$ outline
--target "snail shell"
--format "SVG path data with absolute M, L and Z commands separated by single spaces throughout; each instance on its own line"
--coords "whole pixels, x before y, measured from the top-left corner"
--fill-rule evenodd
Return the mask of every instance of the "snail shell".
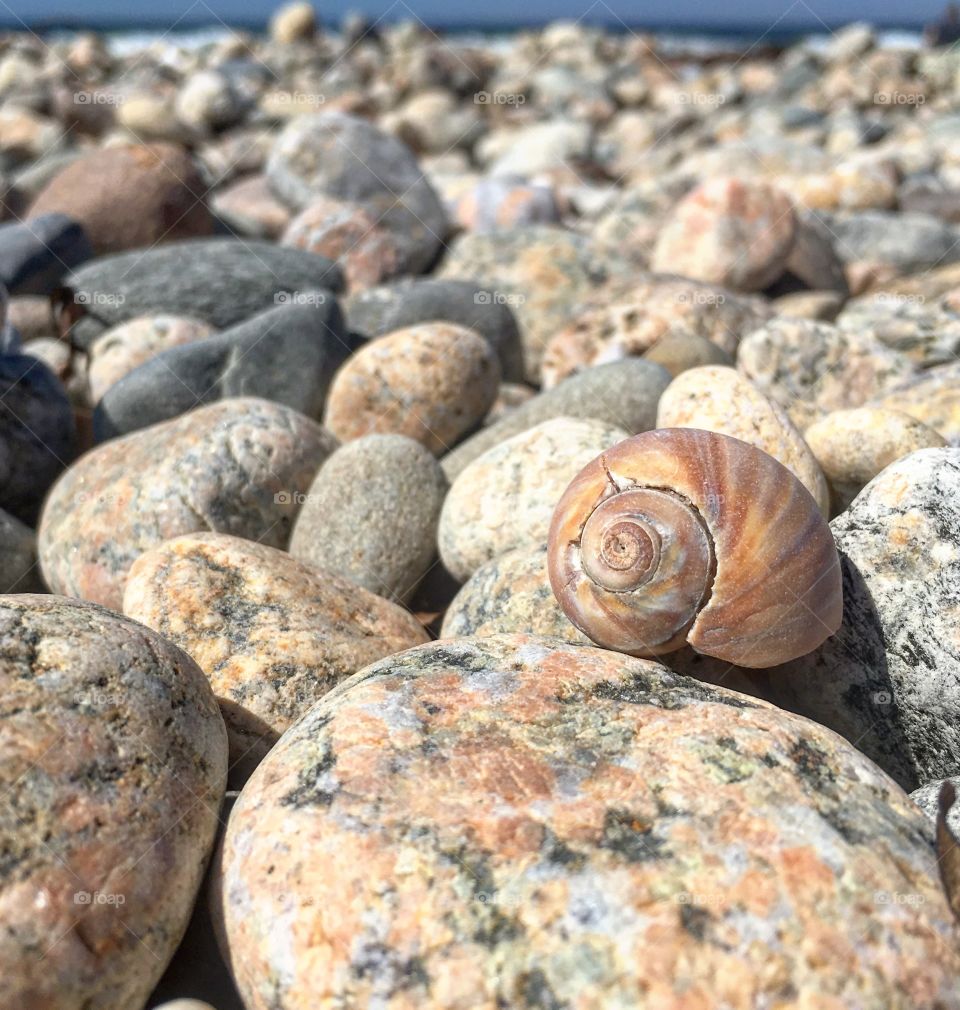
M 668 428 L 645 432 L 621 442 L 587 465 L 567 488 L 554 513 L 549 537 L 548 568 L 553 591 L 570 621 L 600 646 L 635 655 L 653 656 L 691 645 L 698 652 L 747 667 L 768 667 L 810 652 L 838 630 L 842 616 L 841 569 L 832 533 L 812 496 L 787 468 L 761 450 L 732 437 L 695 429 Z

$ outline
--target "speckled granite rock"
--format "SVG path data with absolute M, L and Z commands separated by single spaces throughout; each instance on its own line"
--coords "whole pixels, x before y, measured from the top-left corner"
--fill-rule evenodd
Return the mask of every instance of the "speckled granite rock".
M 285 547 L 303 494 L 323 461 L 335 447 L 335 441 L 321 426 L 287 407 L 251 398 L 237 398 L 202 407 L 190 414 L 105 444 L 86 454 L 60 478 L 45 503 L 39 531 L 39 551 L 44 579 L 53 591 L 88 599 L 119 609 L 127 570 L 139 555 L 174 536 L 208 529 L 258 540 L 270 546 Z
M 374 664 L 322 701 L 271 753 L 245 788 L 227 827 L 216 907 L 224 921 L 229 957 L 248 1010 L 297 1010 L 348 1003 L 386 1008 L 562 1007 L 574 993 L 581 1009 L 774 1005 L 786 997 L 793 1005 L 893 1010 L 958 1007 L 956 927 L 934 873 L 922 816 L 900 789 L 853 748 L 827 730 L 739 695 L 677 676 L 650 662 L 520 635 L 438 642 Z
M 412 326 L 377 339 L 363 346 L 336 374 L 327 399 L 325 424 L 343 442 L 373 433 L 396 433 L 415 439 L 437 455 L 443 454 L 481 421 L 497 396 L 500 379 L 499 362 L 490 345 L 474 331 L 448 323 L 438 322 Z
M 75 447 L 75 431 L 72 410 L 64 387 L 48 367 L 37 358 L 23 354 L 0 355 L 0 507 L 27 523 L 34 524 L 44 495 L 59 474 L 72 460 Z
M 657 427 L 681 427 L 705 429 L 738 438 L 762 449 L 792 471 L 810 492 L 823 512 L 829 513 L 829 493 L 824 475 L 810 449 L 783 409 L 732 368 L 710 366 L 688 370 L 675 379 L 662 396 L 658 405 Z
M 906 788 L 915 789 L 920 783 L 956 774 L 960 766 L 960 651 L 955 618 L 960 602 L 960 449 L 921 449 L 886 468 L 831 525 L 840 552 L 843 575 L 844 619 L 839 632 L 812 654 L 770 671 L 771 698 L 778 704 L 799 711 L 843 734 Z
M 36 548 L 36 536 L 32 529 L 11 515 L 0 509 L 0 594 L 9 593 L 43 593 L 44 589 L 38 566 Z
M 960 362 L 955 361 L 950 364 L 941 365 L 919 373 L 914 377 L 905 379 L 872 401 L 872 405 L 903 412 L 937 431 L 945 439 L 952 444 L 960 444 Z
M 163 351 L 209 337 L 217 331 L 205 322 L 184 317 L 165 315 L 148 315 L 132 319 L 108 330 L 95 340 L 89 349 L 88 381 L 91 401 L 95 405 L 110 387 L 135 369 Z
M 271 190 L 293 209 L 302 210 L 315 198 L 323 196 L 361 204 L 376 220 L 407 240 L 407 267 L 412 273 L 425 270 L 436 256 L 449 227 L 445 209 L 408 147 L 363 119 L 335 112 L 299 117 L 290 122 L 274 143 L 266 166 Z
M 651 259 L 651 267 L 655 272 L 672 273 L 742 291 L 760 291 L 782 276 L 796 237 L 797 222 L 790 198 L 776 187 L 757 180 L 712 179 L 693 190 L 675 208 L 660 234 Z
M 226 776 L 227 744 L 222 718 L 206 680 L 191 659 L 148 629 L 99 607 L 57 597 L 16 595 L 0 598 L 0 743 L 4 754 L 0 782 L 6 800 L 0 811 L 0 851 L 6 853 L 0 874 L 0 1005 L 21 1010 L 125 1010 L 142 1006 L 183 934 L 215 835 Z
M 926 816 L 929 823 L 931 838 L 935 838 L 935 830 L 938 814 L 938 801 L 941 788 L 945 781 L 951 781 L 956 789 L 960 792 L 960 778 L 952 778 L 932 781 L 910 793 L 910 797 Z M 947 818 L 947 822 L 956 836 L 960 837 L 960 806 L 955 805 L 951 810 Z
M 693 331 L 678 328 L 669 331 L 644 353 L 645 360 L 660 364 L 667 369 L 674 378 L 683 372 L 693 368 L 711 365 L 733 366 L 734 358 L 721 347 L 704 336 Z
M 99 442 L 179 416 L 200 406 L 231 397 L 253 396 L 283 404 L 310 417 L 319 417 L 335 372 L 351 353 L 335 297 L 329 291 L 301 292 L 295 300 L 286 301 L 212 337 L 168 349 L 136 368 L 104 394 L 94 413 L 94 435 Z
M 731 355 L 735 355 L 742 337 L 765 323 L 771 316 L 771 309 L 762 299 L 752 296 L 737 296 L 721 288 L 679 278 L 650 277 L 640 279 L 632 288 L 628 297 L 612 301 L 605 299 L 591 306 L 553 334 L 544 352 L 542 375 L 544 387 L 549 388 L 571 375 L 606 360 L 613 360 L 629 355 L 644 355 L 670 333 L 695 334 L 705 338 Z
M 467 233 L 453 243 L 441 267 L 441 277 L 469 280 L 483 284 L 511 307 L 519 323 L 522 337 L 527 381 L 538 382 L 544 347 L 557 330 L 602 286 L 617 279 L 624 283 L 629 265 L 585 236 L 544 225 L 536 225 L 488 234 Z
M 836 512 L 847 508 L 864 486 L 890 464 L 918 449 L 943 447 L 946 442 L 937 432 L 906 414 L 890 409 L 864 407 L 848 410 L 834 411 L 809 427 L 803 436 L 827 479 Z
M 560 222 L 560 212 L 554 192 L 549 186 L 529 183 L 520 178 L 486 176 L 470 187 L 457 202 L 455 210 L 456 221 L 464 230 L 482 233 L 495 232 L 539 224 L 555 224 Z
M 463 582 L 481 565 L 505 551 L 526 546 L 545 545 L 553 510 L 571 480 L 604 450 L 630 436 L 627 431 L 598 420 L 558 417 L 544 422 L 498 444 L 465 467 L 453 483 L 441 510 L 438 534 L 439 553 L 448 572 Z
M 888 348 L 867 334 L 845 331 L 828 324 L 806 320 L 777 317 L 747 336 L 741 343 L 738 356 L 738 370 L 763 392 L 781 405 L 801 432 L 829 411 L 860 406 L 895 386 L 913 371 L 913 365 L 906 356 Z
M 672 377 L 662 366 L 637 359 L 625 359 L 585 370 L 552 389 L 530 398 L 501 419 L 475 434 L 442 459 L 443 469 L 452 483 L 468 464 L 496 445 L 547 420 L 558 417 L 593 419 L 617 426 L 633 435 L 656 427 L 656 411 L 659 398 Z
M 921 293 L 907 292 L 903 293 L 880 291 L 848 303 L 835 322 L 842 328 L 869 333 L 886 345 L 908 355 L 918 367 L 925 368 L 955 362 L 960 354 L 960 305 L 952 306 L 947 299 L 928 298 Z
M 289 552 L 302 561 L 339 573 L 380 596 L 407 603 L 436 556 L 436 537 L 440 510 L 449 485 L 436 458 L 420 443 L 401 435 L 373 435 L 351 441 L 333 453 L 321 468 L 306 495 L 291 536 Z
M 124 613 L 152 628 L 190 655 L 207 676 L 222 708 L 230 744 L 231 783 L 241 784 L 286 729 L 333 686 L 370 662 L 428 640 L 426 633 L 411 614 L 342 577 L 335 570 L 310 567 L 274 548 L 218 533 L 197 533 L 175 538 L 140 556 L 130 569 L 123 600 Z
M 523 355 L 519 329 L 511 308 L 493 292 L 471 281 L 448 280 L 429 278 L 408 278 L 358 292 L 345 301 L 344 308 L 349 330 L 367 338 L 373 338 L 421 323 L 439 320 L 476 330 L 497 351 L 504 381 L 520 381 L 523 376 Z
M 457 638 L 472 635 L 482 637 L 503 633 L 526 633 L 592 646 L 591 640 L 581 633 L 566 617 L 553 594 L 547 573 L 547 554 L 545 546 L 533 546 L 504 552 L 479 567 L 464 584 L 447 609 L 441 629 L 441 638 Z
M 408 264 L 408 251 L 402 237 L 380 223 L 375 215 L 361 206 L 345 201 L 321 197 L 313 200 L 288 225 L 281 240 L 282 244 L 323 255 L 337 262 L 341 267 L 349 290 L 364 289 L 406 271 Z
M 173 243 L 147 250 L 99 258 L 74 271 L 63 280 L 72 300 L 67 307 L 71 316 L 79 314 L 70 330 L 70 339 L 84 350 L 105 330 L 139 316 L 162 313 L 197 318 L 223 330 L 277 305 L 280 298 L 321 289 L 339 293 L 344 284 L 340 268 L 322 256 L 260 240 L 212 239 Z

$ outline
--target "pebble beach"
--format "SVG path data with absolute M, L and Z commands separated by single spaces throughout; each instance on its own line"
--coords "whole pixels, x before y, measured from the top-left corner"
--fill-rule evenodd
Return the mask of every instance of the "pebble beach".
M 12 31 L 0 34 L 0 1010 L 960 1010 L 960 307 L 960 48 L 856 23 L 806 39 L 695 42 L 571 21 L 483 36 L 351 15 L 331 26 L 307 3 L 279 7 L 262 33 L 224 26 L 194 36 Z

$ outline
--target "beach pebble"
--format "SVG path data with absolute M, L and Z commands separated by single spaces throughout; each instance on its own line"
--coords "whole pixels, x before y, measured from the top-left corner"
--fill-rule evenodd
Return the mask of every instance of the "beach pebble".
M 0 282 L 10 295 L 50 295 L 68 271 L 93 257 L 92 245 L 80 224 L 61 213 L 47 213 L 27 221 L 0 225 Z
M 657 402 L 671 380 L 670 374 L 662 366 L 638 359 L 626 359 L 587 369 L 551 389 L 530 398 L 502 418 L 472 436 L 442 459 L 443 468 L 451 482 L 474 460 L 498 444 L 541 423 L 557 417 L 593 419 L 621 428 L 632 435 L 656 427 Z
M 410 262 L 403 238 L 380 223 L 376 215 L 359 205 L 344 201 L 321 197 L 314 200 L 290 221 L 281 239 L 283 245 L 320 254 L 339 263 L 349 291 L 372 287 L 395 275 L 407 272 Z
M 723 289 L 678 278 L 640 277 L 626 298 L 599 301 L 563 325 L 548 342 L 544 354 L 541 377 L 545 388 L 550 388 L 576 372 L 603 362 L 629 356 L 643 356 L 670 334 L 693 334 L 707 339 L 729 355 L 735 356 L 742 337 L 765 323 L 772 316 L 769 308 L 760 298 L 735 295 Z
M 497 353 L 504 381 L 519 382 L 523 376 L 523 353 L 519 329 L 514 313 L 503 298 L 471 281 L 446 280 L 430 278 L 408 278 L 359 292 L 345 300 L 344 308 L 349 330 L 369 339 L 424 322 L 443 321 L 472 329 L 484 337 Z
M 346 443 L 326 460 L 306 495 L 291 536 L 289 552 L 301 561 L 339 573 L 380 596 L 407 603 L 436 556 L 437 523 L 448 485 L 440 464 L 422 444 L 402 435 L 371 435 Z
M 606 449 L 628 437 L 628 431 L 597 420 L 557 417 L 539 424 L 496 445 L 465 467 L 453 483 L 441 511 L 438 539 L 440 554 L 446 569 L 459 581 L 465 581 L 480 565 L 506 551 L 525 546 L 545 545 L 552 513 L 565 488 L 580 470 Z
M 216 191 L 211 197 L 211 205 L 215 213 L 222 219 L 226 220 L 233 230 L 259 238 L 278 239 L 283 233 L 292 218 L 290 210 L 275 197 L 270 190 L 265 174 L 255 173 L 228 184 Z
M 271 188 L 280 199 L 295 210 L 303 210 L 319 196 L 361 204 L 380 223 L 405 236 L 409 244 L 407 268 L 416 273 L 428 267 L 437 254 L 450 226 L 443 205 L 422 171 L 407 146 L 363 119 L 337 112 L 301 116 L 291 121 L 276 139 L 267 162 L 267 174 Z
M 846 742 L 814 724 L 745 697 L 671 674 L 656 664 L 592 648 L 508 635 L 436 642 L 374 664 L 314 708 L 270 753 L 238 800 L 227 828 L 215 901 L 238 987 L 247 1007 L 309 1007 L 320 992 L 333 1003 L 406 1007 L 561 1007 L 570 992 L 589 1007 L 772 1005 L 786 992 L 812 1007 L 830 992 L 857 1006 L 959 1006 L 953 918 L 934 870 L 922 815 L 900 789 Z
M 52 596 L 13 595 L 0 598 L 0 679 L 5 705 L 0 721 L 0 742 L 4 755 L 0 784 L 14 816 L 4 817 L 0 832 L 3 850 L 17 871 L 5 873 L 0 910 L 0 1005 L 11 1008 L 143 1007 L 185 929 L 214 840 L 226 778 L 227 744 L 223 721 L 206 679 L 188 656 L 143 626 L 99 607 Z
M 73 459 L 75 448 L 75 429 L 72 409 L 64 387 L 49 368 L 37 358 L 23 354 L 0 355 L 0 502 L 0 507 L 30 525 L 35 522 L 43 496 L 60 473 Z
M 70 331 L 71 341 L 84 350 L 105 330 L 142 315 L 165 314 L 191 317 L 223 330 L 301 294 L 322 290 L 338 292 L 344 287 L 340 267 L 323 257 L 264 241 L 238 240 L 230 238 L 174 243 L 138 252 L 96 259 L 66 277 L 64 283 L 72 298 L 72 310 L 80 314 Z
M 960 363 L 955 361 L 949 364 L 940 365 L 918 373 L 915 377 L 906 379 L 872 401 L 872 405 L 903 412 L 938 432 L 946 440 L 952 444 L 960 444 Z
M 113 385 L 140 366 L 170 348 L 192 343 L 213 335 L 216 331 L 208 323 L 186 317 L 165 315 L 147 315 L 129 320 L 105 332 L 94 341 L 89 350 L 88 378 L 90 401 L 95 405 Z
M 335 377 L 326 403 L 325 424 L 341 442 L 373 433 L 396 433 L 415 439 L 436 455 L 442 455 L 482 420 L 496 398 L 500 380 L 499 361 L 489 344 L 474 331 L 445 322 L 417 324 L 369 342 L 350 358 Z
M 577 308 L 606 283 L 628 272 L 628 265 L 586 237 L 545 225 L 534 225 L 491 233 L 468 233 L 457 239 L 450 248 L 440 269 L 440 277 L 473 281 L 484 286 L 495 299 L 504 301 L 512 310 L 519 324 L 522 338 L 527 382 L 539 382 L 541 361 L 546 344 L 558 329 L 567 323 Z
M 928 819 L 931 839 L 934 839 L 939 809 L 939 794 L 944 783 L 948 781 L 952 783 L 955 789 L 960 793 L 960 778 L 951 778 L 932 781 L 910 793 L 910 798 L 921 809 Z M 960 838 L 960 807 L 956 803 L 948 814 L 947 823 L 956 837 Z
M 834 248 L 834 237 L 821 219 L 808 212 L 798 212 L 795 240 L 785 263 L 785 273 L 801 282 L 806 288 L 821 292 L 834 292 L 843 297 L 849 292 L 842 261 Z
M 686 371 L 673 380 L 660 399 L 657 417 L 657 428 L 678 427 L 703 429 L 735 437 L 763 450 L 790 469 L 811 494 L 823 512 L 828 515 L 830 502 L 827 484 L 816 458 L 782 407 L 764 394 L 733 368 L 708 366 Z
M 138 367 L 105 392 L 94 414 L 94 435 L 99 442 L 176 417 L 204 404 L 235 396 L 254 396 L 286 405 L 310 417 L 320 416 L 333 375 L 350 353 L 337 302 L 329 292 L 305 292 L 216 335 L 165 350 Z
M 888 348 L 867 333 L 850 332 L 825 323 L 782 317 L 777 317 L 745 337 L 741 343 L 737 360 L 738 370 L 760 390 L 783 407 L 798 429 L 802 431 L 825 414 L 835 410 L 861 406 L 888 390 L 913 373 L 913 365 L 906 356 Z
M 832 412 L 806 429 L 804 438 L 829 483 L 835 511 L 840 512 L 846 509 L 867 483 L 893 462 L 919 449 L 943 447 L 946 442 L 936 431 L 904 413 L 890 409 L 864 407 Z
M 243 118 L 245 103 L 242 96 L 226 75 L 215 70 L 200 70 L 190 75 L 179 87 L 175 102 L 175 111 L 180 122 L 200 136 L 208 135 L 237 124 Z
M 314 7 L 309 2 L 293 2 L 280 7 L 271 18 L 269 28 L 271 40 L 283 44 L 312 40 L 317 30 L 317 21 Z
M 844 297 L 833 291 L 803 291 L 791 292 L 777 297 L 771 303 L 777 315 L 791 316 L 797 318 L 828 322 L 835 322 L 844 305 Z
M 540 224 L 557 224 L 560 219 L 560 211 L 553 189 L 542 184 L 530 183 L 520 178 L 498 177 L 486 177 L 481 179 L 458 200 L 454 216 L 460 227 L 467 231 L 486 233 Z
M 468 636 L 488 637 L 499 633 L 527 633 L 585 645 L 593 644 L 566 617 L 554 596 L 547 573 L 547 551 L 545 546 L 537 545 L 503 552 L 478 567 L 460 589 L 446 611 L 440 633 L 440 638 L 456 638 Z
M 215 221 L 204 201 L 206 186 L 190 155 L 178 146 L 163 144 L 111 146 L 85 153 L 57 174 L 35 199 L 29 211 L 31 217 L 52 213 L 63 214 L 81 224 L 97 256 L 212 234 Z
M 335 441 L 319 424 L 282 405 L 252 398 L 235 398 L 202 407 L 186 415 L 98 446 L 79 460 L 59 479 L 46 500 L 40 525 L 38 545 L 44 579 L 53 591 L 119 608 L 128 568 L 142 553 L 178 535 L 207 530 L 245 537 L 272 546 L 285 548 L 302 496 L 325 459 L 335 447 Z
M 222 709 L 230 745 L 230 783 L 241 785 L 287 727 L 341 680 L 377 659 L 427 641 L 427 634 L 409 612 L 357 586 L 335 569 L 309 566 L 274 548 L 219 533 L 197 533 L 175 538 L 141 555 L 131 567 L 123 597 L 123 613 L 153 629 L 189 654 L 208 678 Z
M 515 409 L 534 397 L 538 393 L 533 388 L 522 383 L 508 383 L 502 382 L 496 399 L 484 419 L 484 426 L 495 423 L 505 417 Z
M 759 181 L 728 178 L 711 180 L 698 187 L 678 204 L 660 234 L 651 259 L 651 269 L 656 272 L 676 274 L 739 291 L 759 291 L 776 281 L 783 273 L 796 238 L 797 226 L 796 216 L 789 197 L 776 187 Z
M 156 1006 L 153 1010 L 216 1010 L 213 1006 L 207 1002 L 187 998 L 189 999 L 179 999 L 161 1004 Z
M 39 570 L 36 548 L 36 536 L 32 529 L 0 508 L 0 594 L 13 593 L 43 593 L 44 589 Z
M 850 507 L 831 522 L 843 569 L 844 619 L 839 631 L 814 652 L 775 669 L 769 680 L 772 700 L 834 729 L 850 740 L 906 789 L 953 774 L 960 768 L 960 650 L 953 617 L 960 605 L 960 449 L 921 449 L 888 466 L 862 491 Z
M 732 366 L 734 361 L 731 355 L 721 347 L 695 331 L 678 328 L 670 330 L 653 345 L 643 356 L 646 360 L 662 365 L 675 378 L 685 371 L 703 366 Z
M 924 214 L 900 213 L 883 210 L 867 210 L 856 212 L 824 213 L 820 215 L 834 237 L 834 248 L 845 264 L 865 263 L 889 265 L 898 273 L 911 273 L 960 260 L 960 227 Z
M 841 328 L 870 333 L 888 347 L 906 354 L 918 367 L 924 369 L 955 362 L 960 356 L 960 306 L 951 306 L 949 298 L 941 298 L 931 291 L 929 298 L 921 291 L 909 292 L 880 291 L 862 297 L 846 305 L 835 322 Z

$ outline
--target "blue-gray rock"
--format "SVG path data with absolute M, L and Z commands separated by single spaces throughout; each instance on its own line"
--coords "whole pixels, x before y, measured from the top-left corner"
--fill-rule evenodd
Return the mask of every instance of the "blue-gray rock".
M 92 258 L 93 250 L 82 226 L 64 214 L 52 213 L 31 218 L 26 221 L 0 225 L 0 281 L 11 295 L 47 295 L 54 291 L 68 271 Z
M 187 240 L 150 249 L 100 258 L 71 273 L 64 281 L 65 294 L 60 300 L 60 310 L 74 320 L 69 336 L 75 345 L 85 350 L 102 331 L 136 316 L 160 313 L 198 318 L 222 331 L 278 304 L 286 297 L 320 289 L 341 292 L 344 283 L 339 267 L 325 257 L 297 249 L 285 248 L 269 242 L 217 238 Z
M 844 263 L 859 262 L 877 262 L 890 264 L 904 274 L 960 261 L 960 227 L 924 213 L 901 213 L 877 210 L 854 212 L 820 213 L 821 217 L 834 237 L 833 245 L 837 254 Z
M 0 508 L 0 594 L 17 593 L 43 593 L 44 588 L 37 559 L 36 536 L 32 529 Z
M 337 112 L 298 117 L 289 123 L 276 141 L 267 162 L 267 180 L 276 196 L 295 210 L 303 210 L 314 197 L 324 196 L 359 204 L 385 226 L 403 238 L 407 247 L 405 259 L 411 272 L 424 271 L 435 259 L 450 226 L 444 206 L 419 166 L 412 152 L 399 140 L 362 119 Z
M 350 353 L 337 301 L 330 292 L 300 293 L 298 300 L 286 302 L 217 335 L 169 349 L 141 365 L 107 390 L 94 413 L 94 439 L 101 441 L 171 419 L 194 408 L 227 397 L 254 396 L 284 404 L 308 416 L 319 417 L 334 374 Z
M 0 356 L 0 455 L 0 507 L 26 523 L 33 525 L 45 493 L 58 475 L 73 459 L 75 434 L 73 415 L 66 391 L 51 370 L 36 358 L 18 354 Z
M 518 382 L 523 380 L 523 352 L 519 329 L 513 312 L 495 292 L 471 281 L 460 280 L 408 278 L 400 281 L 360 291 L 347 300 L 344 307 L 349 331 L 365 339 L 370 339 L 423 322 L 444 321 L 471 328 L 487 340 L 499 357 L 503 382 Z
M 558 417 L 591 418 L 622 428 L 632 434 L 656 428 L 656 415 L 659 398 L 671 380 L 671 374 L 659 364 L 636 358 L 627 358 L 584 370 L 521 404 L 497 422 L 482 429 L 445 456 L 441 462 L 448 479 L 452 483 L 468 464 L 494 446 L 545 421 Z

